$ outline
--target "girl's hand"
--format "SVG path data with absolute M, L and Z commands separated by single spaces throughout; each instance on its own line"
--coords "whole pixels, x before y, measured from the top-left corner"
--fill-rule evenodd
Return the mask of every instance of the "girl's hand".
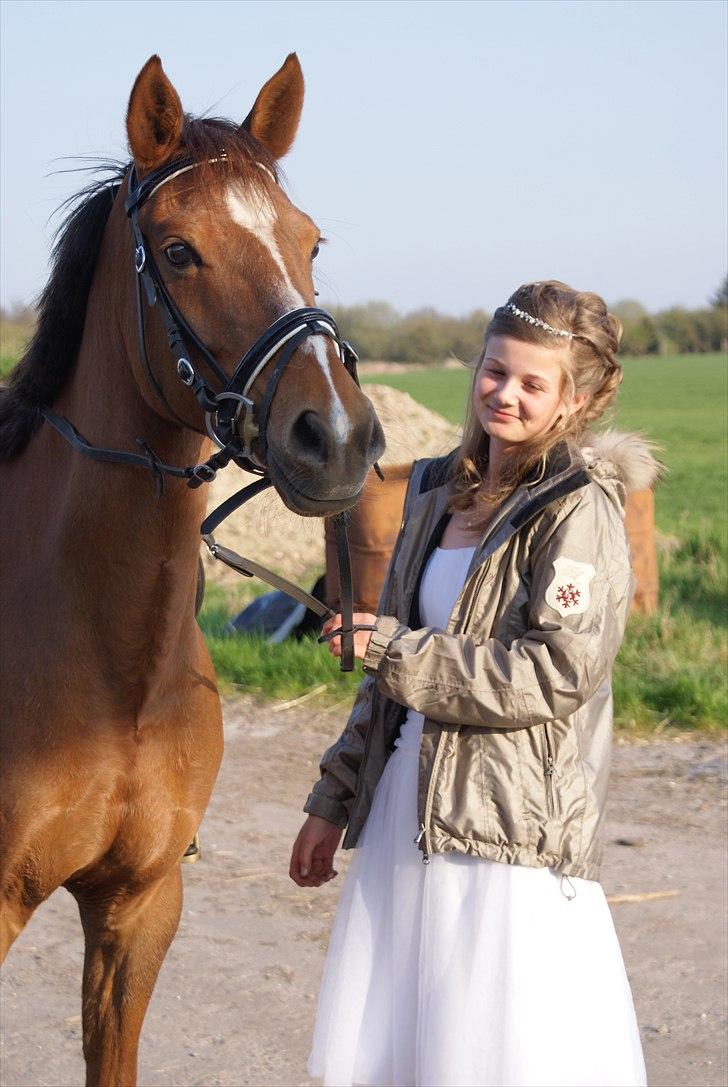
M 363 659 L 366 654 L 371 636 L 371 631 L 357 631 L 354 635 L 354 653 L 356 658 Z M 353 615 L 353 624 L 374 625 L 378 616 L 368 613 L 355 613 Z M 322 634 L 326 634 L 330 631 L 342 625 L 342 614 L 336 614 L 324 623 L 322 629 Z M 331 653 L 337 657 L 341 657 L 341 635 L 331 639 L 327 644 Z
M 290 878 L 300 887 L 318 887 L 334 878 L 338 874 L 333 868 L 333 859 L 343 832 L 342 828 L 318 816 L 309 815 L 298 835 L 293 847 L 289 871 Z

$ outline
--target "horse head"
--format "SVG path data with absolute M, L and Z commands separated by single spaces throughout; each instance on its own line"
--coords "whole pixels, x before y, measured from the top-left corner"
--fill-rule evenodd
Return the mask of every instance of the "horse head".
M 155 269 L 155 284 L 146 295 L 149 303 L 159 291 L 192 339 L 191 362 L 216 394 L 264 333 L 288 314 L 316 306 L 312 268 L 322 237 L 314 221 L 290 201 L 280 184 L 278 163 L 294 142 L 303 104 L 304 84 L 298 58 L 292 53 L 262 88 L 243 124 L 186 116 L 177 93 L 155 55 L 146 63 L 133 85 L 127 113 L 127 132 L 134 165 L 133 185 L 145 195 L 134 211 L 139 254 Z M 246 414 L 234 423 L 255 467 L 268 474 L 286 505 L 300 515 L 332 515 L 352 505 L 360 495 L 368 470 L 384 449 L 383 432 L 372 407 L 347 368 L 338 335 L 304 334 L 288 345 L 284 368 L 278 365 L 284 345 L 274 340 L 275 350 L 261 357 L 245 394 L 263 428 L 258 434 Z M 206 433 L 205 411 L 181 380 L 169 348 L 170 329 L 159 307 L 146 308 L 139 293 L 143 319 L 142 350 L 131 351 L 137 384 L 148 405 L 172 423 Z M 145 372 L 144 353 L 154 373 Z

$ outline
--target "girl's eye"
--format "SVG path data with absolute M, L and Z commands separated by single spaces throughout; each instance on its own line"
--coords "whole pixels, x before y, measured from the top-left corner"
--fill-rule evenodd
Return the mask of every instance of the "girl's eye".
M 320 251 L 320 244 L 316 243 L 312 250 L 311 257 L 311 261 L 315 260 L 318 255 Z
M 165 248 L 164 252 L 169 264 L 176 268 L 183 268 L 194 262 L 194 254 L 190 248 L 183 243 L 174 243 Z
M 530 383 L 526 386 L 529 390 L 534 391 L 542 391 L 542 388 L 540 386 Z

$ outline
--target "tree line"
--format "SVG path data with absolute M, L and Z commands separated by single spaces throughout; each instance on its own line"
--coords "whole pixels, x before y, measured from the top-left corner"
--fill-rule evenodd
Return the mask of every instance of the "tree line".
M 482 348 L 483 334 L 491 315 L 484 310 L 475 310 L 462 318 L 443 314 L 433 308 L 425 308 L 402 315 L 388 303 L 375 301 L 352 306 L 325 305 L 334 316 L 346 339 L 350 340 L 362 360 L 383 360 L 396 362 L 436 364 L 453 357 L 466 362 L 476 359 Z M 609 308 L 624 324 L 621 352 L 624 356 L 670 355 L 720 351 L 728 348 L 728 275 L 707 306 L 699 309 L 672 307 L 651 315 L 639 301 L 624 300 Z M 36 317 L 31 306 L 17 305 L 0 313 L 3 319 L 32 326 Z
M 452 357 L 465 361 L 475 359 L 482 348 L 483 334 L 491 315 L 481 309 L 462 317 L 447 316 L 432 308 L 425 308 L 402 315 L 386 302 L 368 302 L 358 306 L 326 306 L 336 319 L 345 337 L 350 340 L 362 360 L 382 360 L 407 363 L 438 363 Z M 669 355 L 719 351 L 728 348 L 728 276 L 705 308 L 693 309 L 675 306 L 651 315 L 639 301 L 624 300 L 609 308 L 623 323 L 622 354 L 626 356 Z

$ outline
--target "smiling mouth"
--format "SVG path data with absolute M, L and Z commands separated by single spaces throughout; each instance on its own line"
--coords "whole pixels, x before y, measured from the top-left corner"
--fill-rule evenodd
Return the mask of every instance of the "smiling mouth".
M 518 417 L 501 410 L 490 407 L 489 408 L 492 414 L 498 415 L 507 418 L 516 419 Z

